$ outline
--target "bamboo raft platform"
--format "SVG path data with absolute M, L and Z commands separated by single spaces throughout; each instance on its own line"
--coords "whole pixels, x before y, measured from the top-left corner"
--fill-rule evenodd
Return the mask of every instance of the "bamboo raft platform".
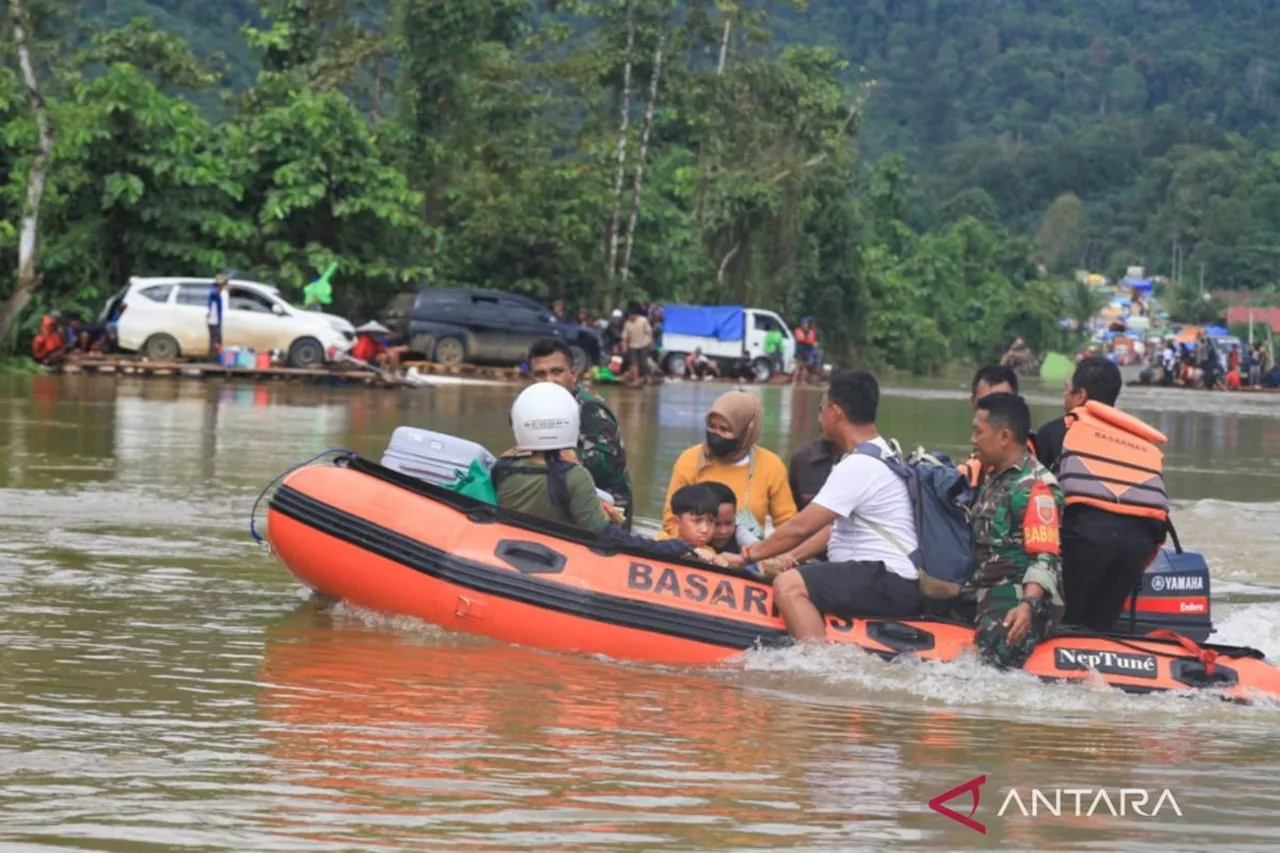
M 125 355 L 104 356 L 96 355 L 74 355 L 59 363 L 45 367 L 48 372 L 66 374 L 123 375 L 127 376 L 266 381 L 271 380 L 287 380 L 320 383 L 350 383 L 372 387 L 419 387 L 417 383 L 348 362 L 335 362 L 319 368 L 265 367 L 229 367 L 206 360 L 172 360 L 160 361 Z M 422 375 L 466 377 L 501 382 L 522 381 L 518 368 L 467 364 L 447 365 L 423 361 L 401 362 L 401 369 L 415 368 Z
M 454 376 L 505 382 L 514 382 L 522 380 L 519 368 L 512 366 L 477 365 L 466 363 L 454 365 L 446 365 L 434 362 L 419 360 L 401 361 L 402 369 L 415 368 L 423 375 Z
M 425 383 L 375 370 L 360 363 L 336 362 L 320 368 L 264 367 L 228 367 L 211 361 L 182 359 L 159 361 L 128 355 L 73 355 L 61 362 L 44 368 L 49 373 L 181 378 L 209 380 L 292 381 L 325 384 L 353 384 L 367 387 L 398 388 L 423 387 Z M 402 370 L 414 368 L 420 376 L 454 377 L 498 383 L 520 383 L 526 381 L 517 367 L 467 364 L 448 365 L 420 360 L 401 361 Z M 780 385 L 789 384 L 790 376 L 781 374 L 764 384 Z M 710 381 L 715 384 L 737 385 L 741 380 L 718 378 Z M 599 384 L 611 387 L 627 387 L 621 382 Z
M 73 356 L 62 362 L 45 367 L 48 371 L 62 374 L 119 375 L 149 377 L 176 377 L 180 378 L 266 381 L 271 380 L 288 380 L 319 383 L 350 383 L 373 387 L 405 387 L 409 384 L 399 379 L 392 380 L 371 370 L 364 370 L 345 365 L 311 369 L 284 367 L 229 367 L 208 361 L 180 360 L 156 361 L 126 356 Z

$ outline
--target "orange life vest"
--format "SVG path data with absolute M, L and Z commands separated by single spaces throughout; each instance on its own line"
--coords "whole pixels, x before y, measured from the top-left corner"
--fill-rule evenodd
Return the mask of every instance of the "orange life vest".
M 1140 420 L 1097 401 L 1089 401 L 1066 416 L 1068 425 L 1058 465 L 1057 478 L 1062 488 L 1067 505 L 1087 505 L 1122 515 L 1167 521 L 1169 511 L 1169 502 L 1163 477 L 1163 452 L 1157 447 L 1167 442 L 1165 436 Z
M 803 327 L 798 327 L 794 330 L 794 334 L 797 344 L 802 345 L 812 346 L 816 345 L 816 329 L 810 329 L 806 332 Z

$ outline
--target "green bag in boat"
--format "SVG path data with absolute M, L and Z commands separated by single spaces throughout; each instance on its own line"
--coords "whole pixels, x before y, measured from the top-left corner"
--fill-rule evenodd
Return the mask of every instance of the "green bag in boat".
M 488 504 L 496 506 L 498 502 L 495 488 L 488 469 L 479 461 L 472 461 L 468 470 L 464 472 L 455 470 L 457 478 L 454 483 L 444 484 L 443 488 Z

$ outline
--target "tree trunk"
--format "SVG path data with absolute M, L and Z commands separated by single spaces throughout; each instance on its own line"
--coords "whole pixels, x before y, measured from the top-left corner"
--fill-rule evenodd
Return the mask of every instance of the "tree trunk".
M 692 219 L 695 224 L 699 221 L 706 192 L 706 180 L 702 173 L 702 143 L 699 141 L 697 155 L 697 172 L 699 176 L 699 184 L 692 210 Z M 732 19 L 727 11 L 726 13 L 719 53 L 717 68 L 717 77 L 722 77 L 726 66 L 732 31 Z
M 40 285 L 41 276 L 36 273 L 39 214 L 47 170 L 53 143 L 45 102 L 39 90 L 28 42 L 27 16 L 23 0 L 9 0 L 14 41 L 28 104 L 34 114 L 38 129 L 37 149 L 29 167 L 27 193 L 23 208 L 19 247 L 19 268 L 15 289 L 0 311 L 0 342 L 8 342 L 17 319 L 26 306 L 32 293 Z
M 722 76 L 726 64 L 732 28 L 732 20 L 726 16 L 719 53 L 717 69 L 717 76 Z
M 655 48 L 654 57 L 639 153 L 635 173 L 625 248 L 620 276 L 624 282 L 628 279 L 635 229 L 637 221 L 648 142 L 652 127 L 656 100 L 659 86 L 665 38 L 670 12 L 666 12 L 662 19 Z
M 610 283 L 614 280 L 616 273 L 618 242 L 618 232 L 620 220 L 625 169 L 630 108 L 632 62 L 635 30 L 633 12 L 633 0 L 628 0 L 626 7 L 626 43 L 623 74 L 623 88 L 621 94 L 620 120 L 617 150 L 617 166 L 614 185 L 614 202 L 611 222 L 608 234 L 608 257 L 606 269 L 606 278 Z M 608 297 L 612 300 L 612 292 Z

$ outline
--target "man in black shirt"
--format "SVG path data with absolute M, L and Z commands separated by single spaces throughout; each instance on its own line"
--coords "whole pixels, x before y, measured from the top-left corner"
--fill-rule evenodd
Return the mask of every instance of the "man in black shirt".
M 1066 609 L 1062 624 L 1083 626 L 1095 631 L 1110 631 L 1121 614 L 1126 597 L 1138 587 L 1146 567 L 1164 540 L 1167 526 L 1156 520 L 1110 512 L 1094 506 L 1068 504 L 1062 522 L 1062 565 Z M 1117 366 L 1104 357 L 1092 356 L 1081 360 L 1067 383 L 1064 395 L 1064 408 L 1068 414 L 1092 400 L 1114 407 L 1123 384 Z M 1043 425 L 1035 433 L 1036 454 L 1041 463 L 1058 475 L 1068 424 L 1067 418 L 1058 418 Z
M 788 472 L 789 482 L 798 511 L 807 506 L 821 489 L 838 459 L 838 451 L 832 442 L 820 437 L 802 445 L 795 450 L 790 460 Z

